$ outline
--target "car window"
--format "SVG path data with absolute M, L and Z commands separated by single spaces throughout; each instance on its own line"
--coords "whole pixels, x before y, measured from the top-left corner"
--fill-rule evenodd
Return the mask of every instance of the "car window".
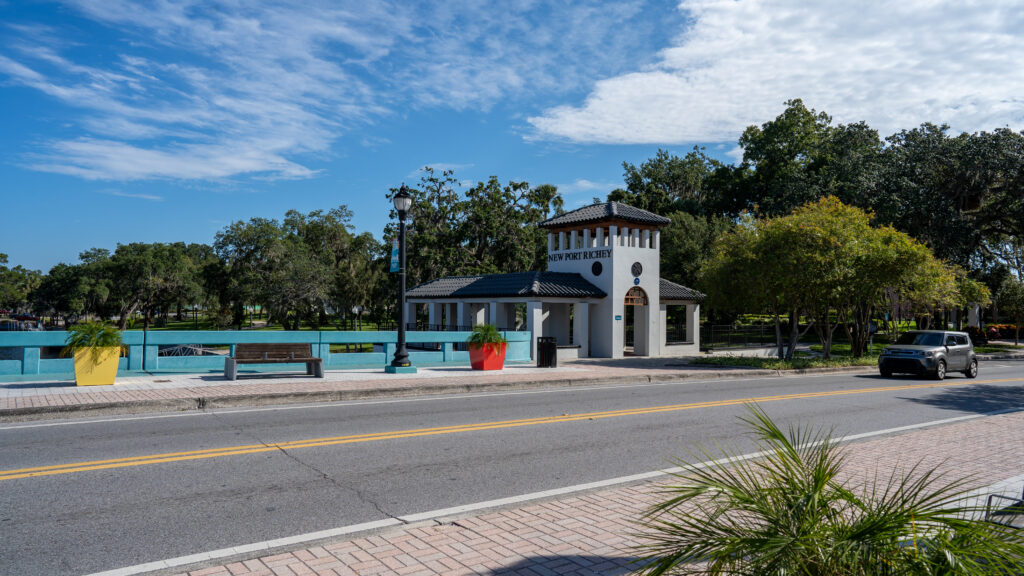
M 946 345 L 949 346 L 956 346 L 957 344 L 955 336 L 949 334 L 946 338 Z
M 956 341 L 958 345 L 967 345 L 968 343 L 968 337 L 963 335 L 956 335 Z
M 896 344 L 905 345 L 932 346 L 939 346 L 943 342 L 942 338 L 943 334 L 939 333 L 908 332 L 903 334 L 897 339 Z

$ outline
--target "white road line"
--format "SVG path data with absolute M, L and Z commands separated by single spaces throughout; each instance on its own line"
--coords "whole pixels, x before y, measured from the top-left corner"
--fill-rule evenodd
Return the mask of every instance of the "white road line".
M 434 402 L 453 399 L 471 399 L 581 391 L 642 388 L 743 381 L 748 382 L 780 380 L 779 376 L 747 378 L 722 378 L 698 380 L 684 379 L 667 382 L 654 382 L 635 384 L 575 386 L 501 392 L 489 392 L 485 391 L 459 394 L 439 394 L 426 396 L 376 400 L 361 400 L 234 409 L 209 409 L 178 413 L 115 417 L 98 419 L 85 419 L 70 421 L 27 423 L 0 426 L 0 431 L 5 430 L 92 424 L 144 420 L 261 412 L 276 411 L 337 408 L 341 407 L 419 402 Z M 792 379 L 808 379 L 842 375 L 842 373 L 826 373 L 824 374 L 794 375 L 786 377 Z
M 495 508 L 524 504 L 530 502 L 657 478 L 682 471 L 679 466 L 664 469 L 504 498 L 417 513 L 391 518 L 287 537 L 147 563 L 91 574 L 86 576 L 131 576 L 157 570 L 181 567 L 186 565 L 232 557 L 241 554 L 264 551 L 285 546 L 295 546 L 329 538 L 354 534 L 361 532 L 431 520 L 439 520 Z M 1023 406 L 986 413 L 950 418 L 847 436 L 839 440 L 843 442 L 942 425 L 1009 413 L 1024 411 Z M 700 468 L 751 459 L 763 456 L 764 452 L 754 452 L 731 458 L 707 461 L 694 465 Z M 1016 476 L 991 485 L 1000 489 L 1024 476 Z M 974 492 L 980 493 L 987 487 Z

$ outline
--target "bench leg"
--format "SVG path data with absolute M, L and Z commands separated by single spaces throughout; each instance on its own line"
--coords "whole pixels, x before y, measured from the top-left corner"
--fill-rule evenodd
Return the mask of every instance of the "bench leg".
M 306 364 L 306 375 L 313 375 L 314 373 L 314 363 L 308 362 Z
M 237 365 L 234 359 L 230 358 L 226 358 L 225 361 L 224 375 L 225 379 L 232 381 L 237 380 Z
M 317 362 L 313 364 L 314 373 L 317 378 L 324 378 L 324 371 L 322 362 Z

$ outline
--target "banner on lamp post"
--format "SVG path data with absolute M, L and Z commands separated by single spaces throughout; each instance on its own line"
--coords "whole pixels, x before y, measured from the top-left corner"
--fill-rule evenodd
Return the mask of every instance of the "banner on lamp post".
M 400 267 L 399 260 L 399 242 L 397 238 L 393 240 L 390 263 L 390 272 L 392 273 L 399 272 Z

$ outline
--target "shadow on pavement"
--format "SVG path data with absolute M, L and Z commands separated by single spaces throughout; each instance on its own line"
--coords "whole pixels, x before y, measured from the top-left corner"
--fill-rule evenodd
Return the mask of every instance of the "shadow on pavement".
M 555 555 L 529 557 L 517 563 L 488 573 L 493 576 L 552 575 L 570 574 L 574 576 L 612 576 L 628 574 L 641 567 L 640 558 L 634 557 L 613 557 L 582 555 Z
M 77 388 L 76 384 L 74 380 L 69 381 L 36 382 L 16 383 L 6 383 L 0 384 L 0 389 L 21 389 L 58 388 Z
M 1016 386 L 975 385 L 971 386 L 960 386 L 943 390 L 933 395 L 923 398 L 901 398 L 912 402 L 952 410 L 980 413 L 986 413 L 1019 407 L 1024 407 L 1024 387 Z

